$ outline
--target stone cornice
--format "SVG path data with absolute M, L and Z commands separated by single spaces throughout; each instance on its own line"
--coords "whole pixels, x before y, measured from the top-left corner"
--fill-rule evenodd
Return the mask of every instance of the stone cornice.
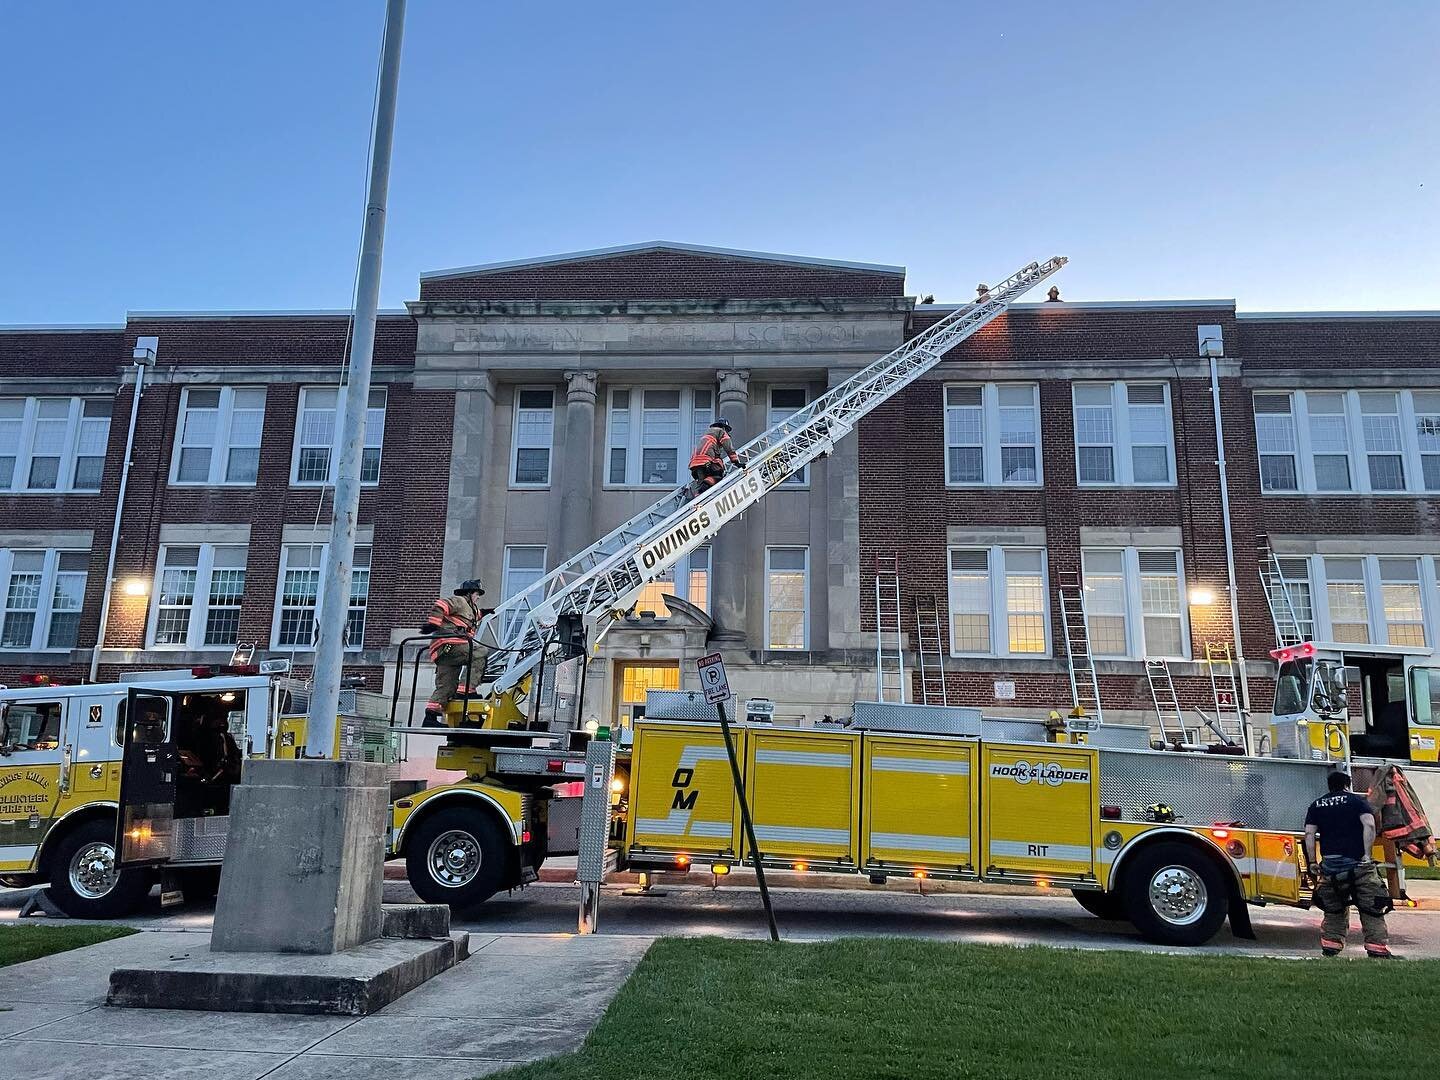
M 415 319 L 429 318 L 618 317 L 720 315 L 752 316 L 759 315 L 891 315 L 908 313 L 913 305 L 913 297 L 869 298 L 821 298 L 650 300 L 457 300 L 409 301 L 406 306 Z

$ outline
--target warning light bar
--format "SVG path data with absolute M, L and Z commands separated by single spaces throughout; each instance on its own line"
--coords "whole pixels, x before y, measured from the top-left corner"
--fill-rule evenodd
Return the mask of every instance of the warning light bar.
M 1317 652 L 1314 643 L 1309 641 L 1297 645 L 1281 647 L 1270 651 L 1270 656 L 1280 663 L 1284 663 L 1299 659 L 1312 658 Z

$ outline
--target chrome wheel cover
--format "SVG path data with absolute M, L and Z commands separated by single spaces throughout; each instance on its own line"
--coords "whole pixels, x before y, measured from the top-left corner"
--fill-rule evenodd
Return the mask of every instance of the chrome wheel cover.
M 468 832 L 461 830 L 449 830 L 436 837 L 427 851 L 426 861 L 431 877 L 436 883 L 449 888 L 458 888 L 470 884 L 479 872 L 484 858 L 477 838 Z
M 114 848 L 110 843 L 96 841 L 82 846 L 71 859 L 68 871 L 68 881 L 73 892 L 85 899 L 98 900 L 109 894 L 116 885 L 118 878 Z
M 1170 865 L 1157 870 L 1152 877 L 1148 891 L 1149 902 L 1155 914 L 1171 926 L 1186 926 L 1198 921 L 1208 908 L 1208 894 L 1203 880 L 1192 868 L 1179 865 Z

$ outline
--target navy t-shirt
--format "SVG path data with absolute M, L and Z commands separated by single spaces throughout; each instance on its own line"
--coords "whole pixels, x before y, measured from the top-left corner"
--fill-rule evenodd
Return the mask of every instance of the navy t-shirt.
M 1305 821 L 1306 826 L 1314 825 L 1318 830 L 1322 854 L 1344 856 L 1360 861 L 1370 858 L 1371 853 L 1365 850 L 1361 815 L 1374 813 L 1366 800 L 1350 790 L 1325 795 L 1315 800 L 1308 809 Z

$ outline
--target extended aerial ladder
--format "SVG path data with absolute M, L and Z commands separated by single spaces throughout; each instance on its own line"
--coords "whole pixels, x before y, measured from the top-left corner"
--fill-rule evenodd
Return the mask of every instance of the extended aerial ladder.
M 949 351 L 1005 311 L 1014 301 L 1064 266 L 1064 256 L 1027 265 L 976 300 L 954 311 L 746 444 L 739 451 L 748 468 L 734 471 L 696 496 L 688 484 L 673 490 L 646 510 L 570 558 L 529 587 L 504 601 L 481 623 L 476 640 L 490 651 L 484 682 L 490 683 L 490 696 L 524 697 L 531 673 L 540 665 L 549 645 L 562 638 L 572 654 L 588 623 L 603 632 L 621 618 L 643 588 L 691 551 L 705 543 L 800 468 L 824 456 L 869 413 L 936 366 Z M 514 709 L 494 711 L 495 716 L 514 715 Z

